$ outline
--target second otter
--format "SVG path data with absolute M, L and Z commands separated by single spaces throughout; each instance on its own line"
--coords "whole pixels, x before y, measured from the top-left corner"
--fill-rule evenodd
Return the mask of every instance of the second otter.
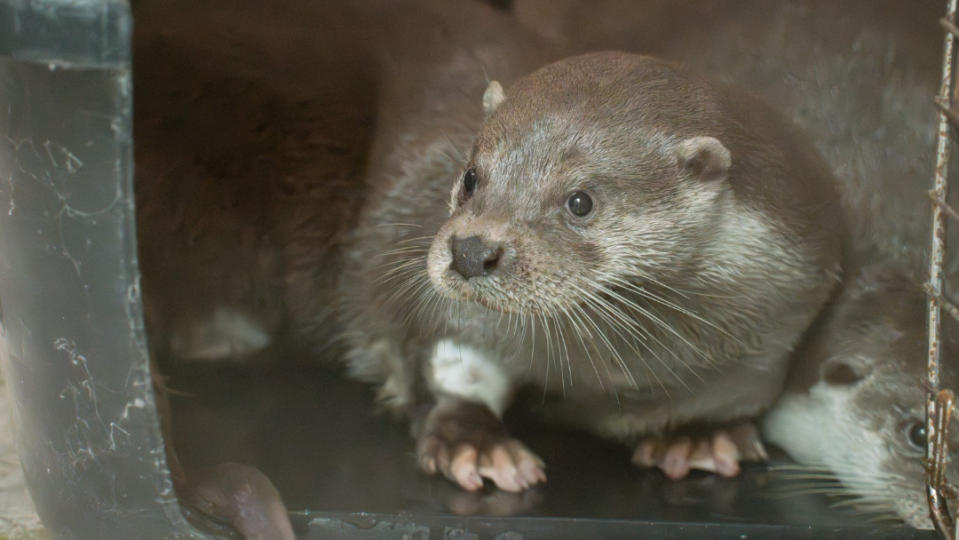
M 637 443 L 637 461 L 665 455 L 667 475 L 681 478 L 693 465 L 731 476 L 738 472 L 738 460 L 756 456 L 754 430 L 717 429 L 699 438 L 678 437 L 676 429 L 691 423 L 738 423 L 768 408 L 781 389 L 790 351 L 839 282 L 842 222 L 832 175 L 820 157 L 789 125 L 760 102 L 654 58 L 618 53 L 596 53 L 555 62 L 516 82 L 508 91 L 490 83 L 482 100 L 485 122 L 477 100 L 438 108 L 459 113 L 457 130 L 421 134 L 376 144 L 390 150 L 374 159 L 370 181 L 375 194 L 362 211 L 341 286 L 352 370 L 356 375 L 382 384 L 382 395 L 393 408 L 412 412 L 425 402 L 427 411 L 417 414 L 419 464 L 428 472 L 440 471 L 466 489 L 478 489 L 486 477 L 502 489 L 517 491 L 546 479 L 540 458 L 505 432 L 499 418 L 518 386 L 531 384 L 561 398 L 547 413 L 605 436 Z M 410 150 L 411 143 L 432 149 L 454 142 L 470 146 L 450 195 L 443 194 L 450 179 L 442 166 L 394 168 L 375 163 Z

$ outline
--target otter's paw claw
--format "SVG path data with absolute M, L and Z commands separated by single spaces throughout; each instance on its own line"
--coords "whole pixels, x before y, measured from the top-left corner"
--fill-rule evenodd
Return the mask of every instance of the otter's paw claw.
M 452 447 L 435 436 L 426 436 L 421 439 L 418 450 L 418 458 L 420 466 L 425 472 L 432 474 L 440 472 L 467 491 L 476 491 L 483 487 L 483 477 L 492 480 L 499 489 L 510 492 L 520 492 L 546 480 L 543 461 L 520 442 L 514 439 L 506 439 L 478 449 L 473 443 L 462 443 Z
M 668 478 L 675 480 L 683 478 L 693 469 L 712 472 L 724 477 L 733 477 L 739 474 L 740 468 L 739 463 L 743 461 L 761 461 L 768 458 L 755 426 L 751 423 L 743 423 L 715 430 L 705 435 L 696 436 L 682 435 L 647 437 L 638 443 L 632 458 L 633 463 L 641 467 L 659 467 Z

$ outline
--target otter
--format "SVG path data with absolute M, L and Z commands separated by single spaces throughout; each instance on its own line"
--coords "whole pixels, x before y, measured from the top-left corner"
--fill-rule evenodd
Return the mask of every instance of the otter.
M 790 0 L 773 4 L 761 1 L 697 1 L 681 2 L 604 0 L 600 2 L 517 0 L 513 11 L 524 23 L 574 52 L 600 46 L 655 53 L 717 75 L 730 83 L 746 86 L 777 105 L 809 135 L 835 172 L 852 231 L 846 289 L 808 336 L 810 343 L 797 354 L 784 394 L 763 421 L 764 436 L 817 475 L 835 472 L 843 484 L 829 484 L 834 492 L 862 500 L 869 509 L 885 516 L 897 516 L 912 526 L 930 527 L 922 487 L 925 475 L 913 446 L 922 439 L 914 420 L 922 417 L 925 323 L 921 290 L 916 284 L 925 273 L 930 217 L 927 193 L 933 174 L 936 125 L 932 99 L 939 83 L 942 33 L 936 22 L 943 12 L 941 2 L 852 1 L 831 3 Z M 820 370 L 827 359 L 836 367 L 850 362 L 848 382 Z M 892 410 L 900 424 L 879 416 Z M 954 255 L 947 262 L 954 276 L 957 259 Z M 943 332 L 955 333 L 947 320 Z M 589 25 L 580 23 L 588 10 Z
M 154 385 L 172 480 L 181 503 L 196 510 L 191 516 L 229 523 L 246 538 L 291 538 L 295 536 L 280 493 L 265 474 L 250 464 L 226 462 L 207 467 L 181 459 L 174 442 L 175 419 L 168 399 L 180 366 L 194 362 L 233 363 L 292 362 L 299 358 L 314 363 L 337 358 L 338 344 L 330 337 L 339 334 L 330 301 L 339 272 L 341 231 L 349 229 L 362 199 L 376 196 L 363 186 L 362 175 L 374 121 L 376 92 L 389 73 L 392 89 L 407 79 L 390 67 L 396 58 L 436 58 L 444 50 L 476 74 L 486 65 L 502 74 L 520 56 L 539 66 L 550 48 L 519 30 L 508 17 L 476 2 L 451 4 L 445 0 L 391 1 L 387 10 L 377 2 L 323 3 L 296 2 L 267 8 L 255 0 L 200 2 L 139 1 L 136 6 L 135 124 L 138 239 L 144 301 Z M 402 104 L 415 104 L 415 93 L 400 100 L 390 116 L 375 121 L 378 132 L 385 133 L 404 119 Z M 442 88 L 442 73 L 436 72 L 430 91 L 444 96 L 456 89 Z M 236 460 L 252 458 L 239 451 Z
M 535 32 L 546 35 L 566 54 L 577 54 L 598 48 L 615 49 L 664 57 L 734 86 L 749 89 L 770 103 L 808 135 L 840 182 L 840 194 L 855 229 L 853 249 L 864 253 L 875 248 L 885 255 L 914 260 L 922 257 L 928 240 L 929 219 L 880 219 L 885 214 L 912 215 L 929 207 L 924 185 L 932 181 L 935 146 L 935 114 L 931 102 L 941 78 L 942 32 L 936 21 L 944 14 L 941 1 L 847 0 L 839 3 L 804 0 L 688 0 L 680 3 L 667 0 L 515 0 L 513 14 Z
M 786 474 L 797 479 L 800 489 L 814 488 L 851 498 L 858 510 L 886 518 L 899 519 L 916 528 L 932 529 L 924 487 L 927 476 L 923 465 L 926 441 L 925 414 L 926 391 L 923 385 L 926 367 L 925 294 L 912 275 L 905 273 L 900 262 L 886 261 L 868 265 L 846 284 L 840 297 L 796 362 L 783 395 L 762 420 L 763 436 L 785 450 L 803 466 L 782 468 Z M 959 329 L 953 320 L 944 320 L 943 387 L 955 388 L 958 381 L 953 361 L 959 342 Z M 953 428 L 949 441 L 954 454 L 959 445 L 959 433 Z M 836 474 L 843 487 L 823 480 L 822 473 Z
M 765 410 L 780 392 L 794 346 L 839 284 L 844 230 L 835 183 L 827 165 L 802 135 L 761 101 L 657 58 L 605 51 L 554 61 L 517 81 L 507 90 L 495 80 L 471 102 L 466 91 L 432 108 L 442 113 L 445 131 L 430 126 L 402 138 L 378 139 L 368 178 L 371 192 L 348 244 L 339 302 L 352 374 L 379 384 L 383 404 L 413 417 L 419 466 L 428 473 L 440 472 L 468 491 L 481 488 L 484 478 L 511 492 L 545 481 L 544 465 L 533 451 L 507 433 L 500 419 L 517 387 L 533 385 L 552 398 L 544 414 L 638 446 L 636 462 L 651 460 L 677 479 L 696 466 L 727 476 L 738 474 L 738 461 L 763 455 L 748 421 Z M 682 428 L 695 423 L 715 426 L 689 436 Z M 437 156 L 442 149 L 461 152 L 459 162 Z M 408 145 L 429 150 L 419 158 L 396 161 L 415 154 Z M 473 88 L 483 73 L 471 73 Z

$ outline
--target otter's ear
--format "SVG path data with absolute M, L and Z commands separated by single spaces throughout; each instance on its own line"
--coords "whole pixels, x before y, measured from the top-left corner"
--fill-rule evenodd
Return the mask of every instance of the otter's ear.
M 483 108 L 485 116 L 488 117 L 494 112 L 505 99 L 504 91 L 500 83 L 494 80 L 490 82 L 483 96 Z
M 820 379 L 827 384 L 831 386 L 851 386 L 859 383 L 868 373 L 868 367 L 867 363 L 863 358 L 857 357 L 834 358 L 829 359 L 820 366 Z
M 725 178 L 731 165 L 731 158 L 729 150 L 716 138 L 708 136 L 698 136 L 684 140 L 677 145 L 676 152 L 679 166 L 695 177 L 708 181 L 717 181 Z

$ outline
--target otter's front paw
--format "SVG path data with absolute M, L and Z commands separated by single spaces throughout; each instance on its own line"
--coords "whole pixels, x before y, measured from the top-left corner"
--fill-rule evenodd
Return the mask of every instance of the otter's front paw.
M 725 428 L 718 428 L 700 434 L 678 434 L 647 437 L 641 440 L 637 446 L 632 459 L 633 463 L 641 467 L 659 467 L 669 479 L 677 480 L 683 478 L 693 469 L 712 472 L 724 477 L 734 477 L 740 472 L 739 461 L 760 461 L 769 459 L 755 427 L 750 421 Z
M 417 444 L 417 455 L 420 468 L 431 475 L 440 472 L 466 490 L 475 491 L 483 487 L 483 477 L 492 480 L 498 488 L 511 492 L 519 492 L 546 480 L 543 461 L 519 441 L 508 436 L 500 420 L 486 407 L 482 405 L 458 401 L 438 405 L 430 411 Z

